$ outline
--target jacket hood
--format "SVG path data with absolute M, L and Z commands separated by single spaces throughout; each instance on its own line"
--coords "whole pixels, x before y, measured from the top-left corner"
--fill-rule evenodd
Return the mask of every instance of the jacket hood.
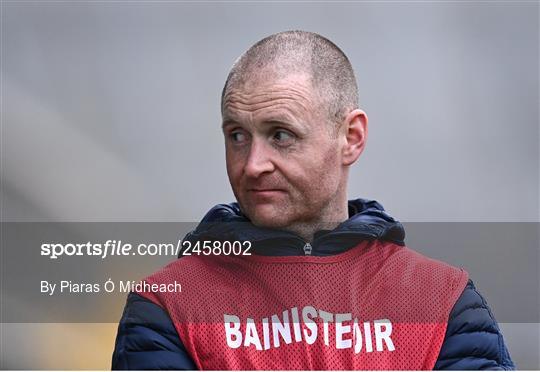
M 219 204 L 213 207 L 205 216 L 195 230 L 187 234 L 184 239 L 193 242 L 204 240 L 235 241 L 252 241 L 252 251 L 257 254 L 268 255 L 305 255 L 304 247 L 307 243 L 299 236 L 291 232 L 255 226 L 249 220 L 241 211 L 237 202 L 228 204 Z M 348 202 L 349 218 L 340 224 L 333 230 L 322 230 L 317 232 L 312 243 L 312 255 L 324 256 L 341 253 L 355 246 L 363 240 L 381 240 L 403 245 L 405 234 L 402 224 L 386 213 L 382 205 L 376 201 L 359 198 Z

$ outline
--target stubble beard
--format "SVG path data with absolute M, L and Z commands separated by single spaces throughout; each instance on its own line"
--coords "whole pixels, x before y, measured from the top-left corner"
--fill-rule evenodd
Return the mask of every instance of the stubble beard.
M 254 225 L 259 227 L 277 229 L 287 231 L 299 235 L 305 242 L 312 242 L 315 232 L 322 230 L 331 230 L 345 220 L 348 215 L 343 213 L 343 207 L 339 207 L 338 195 L 334 195 L 321 204 L 314 206 L 305 204 L 310 202 L 308 201 L 304 202 L 301 208 L 306 209 L 299 213 L 293 209 L 292 205 L 286 205 L 274 204 L 269 207 L 273 209 L 270 214 L 255 210 L 260 207 L 253 204 L 244 205 L 240 204 L 242 210 Z M 268 208 L 268 206 L 263 206 L 263 208 Z

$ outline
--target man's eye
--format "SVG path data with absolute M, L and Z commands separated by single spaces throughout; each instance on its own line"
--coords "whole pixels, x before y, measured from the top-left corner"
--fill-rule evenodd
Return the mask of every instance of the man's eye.
M 238 143 L 244 142 L 246 139 L 246 134 L 242 132 L 238 131 L 236 131 L 230 133 L 230 137 L 233 142 Z
M 283 130 L 278 130 L 274 133 L 273 138 L 274 140 L 280 143 L 288 143 L 294 140 L 294 135 L 291 133 L 287 131 Z

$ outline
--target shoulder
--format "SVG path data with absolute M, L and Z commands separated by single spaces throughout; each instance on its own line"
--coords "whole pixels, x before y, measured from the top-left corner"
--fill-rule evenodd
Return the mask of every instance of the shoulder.
M 385 261 L 386 271 L 396 278 L 403 291 L 407 288 L 416 288 L 417 290 L 430 292 L 433 296 L 438 293 L 448 301 L 449 311 L 465 288 L 469 277 L 467 272 L 463 268 L 455 267 L 444 262 L 428 257 L 413 250 L 407 247 L 398 247 L 394 246 L 389 249 L 390 254 Z
M 478 291 L 470 279 L 450 314 L 446 334 L 435 368 L 441 370 L 449 369 L 454 370 L 511 370 L 515 368 L 505 344 L 502 334 L 489 306 L 484 298 Z
M 119 370 L 134 369 L 138 370 L 159 369 L 195 369 L 195 365 L 187 353 L 171 320 L 166 312 L 157 305 L 134 293 L 130 293 L 118 328 L 114 353 L 112 359 L 112 370 Z
M 156 283 L 160 284 L 173 282 L 175 280 L 181 280 L 183 279 L 190 280 L 194 277 L 200 276 L 204 277 L 206 271 L 210 270 L 210 268 L 217 265 L 218 257 L 216 256 L 205 256 L 193 255 L 191 256 L 184 256 L 175 260 L 143 279 L 144 282 L 151 283 Z
M 461 273 L 465 273 L 465 271 L 461 268 L 453 266 L 447 263 L 427 256 L 405 246 L 395 250 L 391 258 L 396 261 L 406 263 L 408 268 L 414 269 L 420 272 L 434 272 L 439 273 L 459 275 Z

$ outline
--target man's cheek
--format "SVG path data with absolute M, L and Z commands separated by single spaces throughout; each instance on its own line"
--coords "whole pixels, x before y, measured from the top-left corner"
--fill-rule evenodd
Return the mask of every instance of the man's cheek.
M 241 168 L 237 165 L 239 164 L 233 165 L 231 165 L 227 164 L 227 172 L 230 183 L 233 188 L 234 189 L 238 190 L 242 184 L 242 177 Z

